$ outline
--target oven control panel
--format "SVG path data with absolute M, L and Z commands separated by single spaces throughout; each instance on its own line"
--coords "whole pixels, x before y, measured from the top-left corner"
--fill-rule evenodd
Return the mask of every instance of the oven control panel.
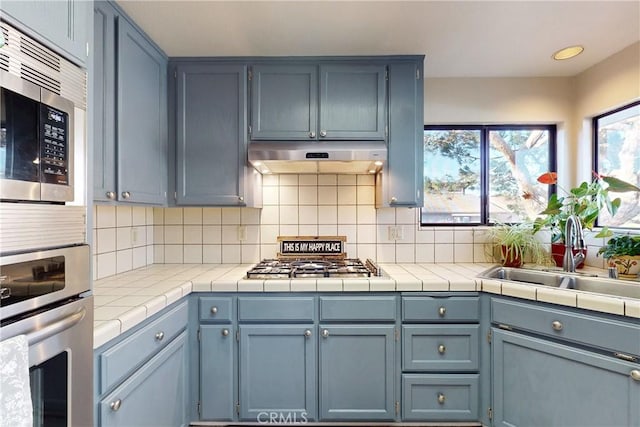
M 69 185 L 68 172 L 68 114 L 45 104 L 41 104 L 40 119 L 41 127 L 40 131 L 41 147 L 40 160 L 41 182 L 62 185 Z

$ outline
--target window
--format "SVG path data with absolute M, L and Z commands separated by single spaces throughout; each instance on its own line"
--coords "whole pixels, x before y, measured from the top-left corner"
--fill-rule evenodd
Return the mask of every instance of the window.
M 547 171 L 555 171 L 555 126 L 509 125 L 499 126 L 424 126 L 424 205 L 421 216 L 423 225 L 453 224 L 464 225 L 490 224 L 496 222 L 520 222 L 525 219 L 532 219 L 546 207 L 550 191 L 556 190 L 536 181 L 537 177 Z
M 594 170 L 600 174 L 613 176 L 638 186 L 640 182 L 640 101 L 593 119 L 594 137 Z M 601 214 L 598 220 L 598 225 L 611 227 L 632 228 L 640 228 L 640 196 L 637 192 L 615 194 L 622 199 L 621 207 L 613 218 L 607 213 Z

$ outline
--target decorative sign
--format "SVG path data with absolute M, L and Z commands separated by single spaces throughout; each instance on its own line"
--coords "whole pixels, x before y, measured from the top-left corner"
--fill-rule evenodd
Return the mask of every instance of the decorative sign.
M 279 236 L 278 240 L 280 244 L 280 251 L 278 254 L 279 257 L 293 257 L 297 258 L 312 257 L 345 257 L 344 248 L 344 244 L 346 241 L 346 236 Z

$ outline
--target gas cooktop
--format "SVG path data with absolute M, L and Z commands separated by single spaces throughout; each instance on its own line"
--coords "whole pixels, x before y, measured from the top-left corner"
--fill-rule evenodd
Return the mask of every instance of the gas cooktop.
M 362 278 L 382 275 L 381 271 L 377 265 L 372 261 L 368 259 L 364 262 L 358 259 L 342 259 L 306 258 L 304 259 L 266 259 L 255 265 L 252 269 L 247 272 L 247 279 L 254 279 L 301 278 Z

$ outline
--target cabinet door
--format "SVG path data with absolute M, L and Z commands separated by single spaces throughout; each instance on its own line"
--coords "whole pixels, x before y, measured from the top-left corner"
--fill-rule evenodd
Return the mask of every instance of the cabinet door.
M 381 187 L 382 193 L 378 195 L 377 207 L 394 206 L 422 207 L 423 203 L 423 129 L 424 125 L 423 112 L 423 93 L 422 64 L 414 62 L 403 62 L 389 64 L 389 125 L 388 164 L 379 178 L 383 180 Z
M 263 422 L 273 417 L 283 423 L 299 423 L 305 420 L 314 420 L 316 416 L 316 339 L 315 328 L 311 325 L 260 325 L 250 326 L 244 325 L 240 327 L 239 372 L 240 420 Z
M 188 425 L 186 412 L 187 406 L 187 369 L 186 365 L 187 345 L 187 339 L 186 332 L 183 333 L 138 370 L 109 395 L 100 401 L 98 419 L 101 427 L 121 426 L 152 427 L 158 427 L 162 426 L 171 427 Z
M 320 352 L 320 420 L 393 420 L 395 416 L 394 406 L 395 356 L 394 325 L 321 325 Z
M 235 335 L 231 325 L 202 325 L 201 330 L 200 357 L 200 376 L 201 420 L 232 420 L 234 415 L 235 378 L 233 345 Z
M 493 328 L 492 351 L 492 374 L 494 425 L 501 426 L 621 426 L 638 426 L 640 421 L 640 381 L 634 381 L 630 375 L 631 371 L 640 369 L 639 365 L 598 354 L 552 342 Z
M 60 51 L 72 60 L 82 65 L 87 61 L 87 44 L 89 40 L 89 33 L 92 3 L 85 0 L 61 0 L 57 1 L 43 0 L 2 0 L 2 7 L 3 16 L 7 14 L 28 28 L 27 32 L 37 34 L 38 38 L 54 50 Z
M 381 65 L 321 65 L 320 70 L 320 122 L 318 135 L 320 139 L 384 140 L 385 136 L 386 117 L 385 112 L 386 100 L 385 79 L 386 67 Z
M 177 204 L 220 205 L 239 205 L 244 198 L 244 176 L 241 172 L 246 158 L 246 65 L 178 65 L 177 70 L 178 75 L 177 102 Z
M 94 32 L 93 55 L 94 64 L 92 81 L 93 85 L 93 143 L 94 151 L 93 172 L 94 200 L 103 201 L 115 200 L 116 194 L 115 139 L 115 33 L 116 12 L 113 7 L 105 2 L 96 2 L 94 10 Z
M 252 70 L 251 97 L 251 140 L 300 140 L 316 138 L 317 115 L 317 67 L 312 65 L 255 65 Z
M 129 202 L 161 204 L 166 203 L 167 167 L 167 122 L 166 103 L 167 95 L 166 84 L 167 62 L 165 57 L 136 29 L 126 19 L 118 19 L 118 59 L 117 106 L 118 138 L 117 147 L 118 169 L 118 199 Z

